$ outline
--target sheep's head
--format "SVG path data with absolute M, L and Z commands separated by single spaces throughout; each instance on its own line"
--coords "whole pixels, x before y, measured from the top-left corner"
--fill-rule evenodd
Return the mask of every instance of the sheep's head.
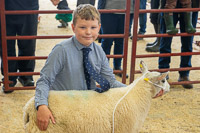
M 170 86 L 166 79 L 166 77 L 168 74 L 168 72 L 164 73 L 157 72 L 153 71 L 153 72 L 148 71 L 148 69 L 144 62 L 142 60 L 140 63 L 140 67 L 141 71 L 144 76 L 144 80 L 150 83 L 151 85 L 152 83 L 152 97 L 155 97 L 161 90 L 162 88 L 164 92 L 164 93 L 168 92 L 170 88 Z

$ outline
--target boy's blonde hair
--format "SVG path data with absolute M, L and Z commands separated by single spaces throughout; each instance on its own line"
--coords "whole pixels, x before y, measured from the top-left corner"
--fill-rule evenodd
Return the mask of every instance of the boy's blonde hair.
M 78 6 L 73 12 L 73 24 L 75 25 L 77 21 L 78 17 L 79 18 L 87 20 L 92 20 L 97 19 L 100 24 L 100 14 L 97 9 L 93 6 L 89 4 L 82 4 Z

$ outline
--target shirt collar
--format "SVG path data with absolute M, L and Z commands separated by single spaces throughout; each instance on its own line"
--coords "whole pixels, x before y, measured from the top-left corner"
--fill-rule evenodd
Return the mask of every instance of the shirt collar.
M 77 40 L 75 35 L 73 35 L 72 38 L 74 42 L 75 47 L 79 50 L 82 50 L 82 48 L 91 48 L 93 52 L 94 48 L 94 42 L 89 45 L 88 47 L 83 45 L 79 42 L 77 41 L 79 40 Z

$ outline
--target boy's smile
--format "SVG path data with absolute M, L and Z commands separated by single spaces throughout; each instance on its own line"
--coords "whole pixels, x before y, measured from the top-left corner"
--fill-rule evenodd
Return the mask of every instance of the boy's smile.
M 85 46 L 88 46 L 95 41 L 98 36 L 98 35 L 100 28 L 101 25 L 99 23 L 97 19 L 91 20 L 87 20 L 79 18 L 78 18 L 76 22 L 76 24 L 72 24 L 72 29 L 75 34 L 76 37 L 79 42 Z

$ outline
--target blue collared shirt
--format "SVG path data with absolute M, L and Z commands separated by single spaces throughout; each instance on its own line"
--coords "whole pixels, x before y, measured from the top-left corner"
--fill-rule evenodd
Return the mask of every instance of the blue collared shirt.
M 84 73 L 83 62 L 83 55 L 82 48 L 87 47 L 78 42 L 78 41 L 74 35 L 73 37 L 65 40 L 59 44 L 57 44 L 49 55 L 45 65 L 41 71 L 40 73 L 40 77 L 37 82 L 36 84 L 35 105 L 37 107 L 40 105 L 48 105 L 48 98 L 49 90 L 87 90 L 87 87 Z M 94 69 L 109 81 L 111 88 L 120 87 L 122 87 L 127 86 L 116 80 L 114 73 L 113 75 L 113 70 L 110 68 L 108 60 L 102 48 L 98 45 L 94 43 L 93 43 L 88 47 L 92 49 L 92 50 L 89 54 L 89 59 Z M 91 80 L 91 88 L 92 90 L 96 88 L 96 83 L 92 78 Z

